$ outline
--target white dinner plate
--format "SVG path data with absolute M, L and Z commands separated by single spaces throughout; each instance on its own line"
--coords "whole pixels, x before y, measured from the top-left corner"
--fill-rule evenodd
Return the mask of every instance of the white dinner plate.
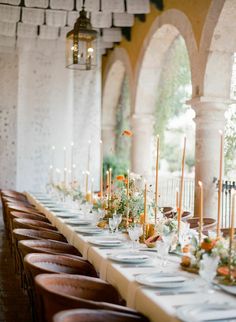
M 59 212 L 57 213 L 63 212 L 67 211 L 66 210 L 62 208 L 53 207 L 49 207 L 45 206 L 51 211 L 56 213 Z
M 57 212 L 57 217 L 62 218 L 70 218 L 68 219 L 73 218 L 76 217 L 72 214 L 67 212 L 62 212 L 64 213 L 59 212 L 58 214 Z
M 200 303 L 202 304 L 197 304 L 185 305 L 180 307 L 176 309 L 176 314 L 179 319 L 184 322 L 200 322 L 209 321 L 213 322 L 220 321 L 236 321 L 236 311 L 235 306 L 233 306 L 227 303 Z
M 104 237 L 102 238 L 94 238 L 89 240 L 89 243 L 93 245 L 100 246 L 109 247 L 113 248 L 114 247 L 119 247 L 123 246 L 124 242 L 124 240 L 111 238 L 112 237 Z
M 77 227 L 79 228 L 75 228 L 75 231 L 78 233 L 85 234 L 89 235 L 98 234 L 104 233 L 104 230 L 102 229 L 100 229 L 96 227 Z
M 116 262 L 124 263 L 137 264 L 145 262 L 149 260 L 150 260 L 150 256 L 147 255 L 149 254 L 138 252 L 123 252 L 125 253 L 112 254 L 108 256 L 108 258 Z
M 169 273 L 155 272 L 157 273 L 144 274 L 140 274 L 136 276 L 136 281 L 141 284 L 149 287 L 168 288 L 176 288 L 183 287 L 186 281 L 190 281 L 189 280 L 188 278 L 184 276 L 179 274 Z
M 82 225 L 86 226 L 87 225 L 91 225 L 92 223 L 93 222 L 85 219 L 74 218 L 70 218 L 72 219 L 69 219 L 65 221 L 67 223 L 65 224 L 74 225 Z M 73 215 L 72 215 L 72 216 L 76 217 Z

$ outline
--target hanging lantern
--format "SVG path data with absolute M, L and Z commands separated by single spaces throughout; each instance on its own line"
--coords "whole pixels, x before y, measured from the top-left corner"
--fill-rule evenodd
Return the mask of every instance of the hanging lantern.
M 96 51 L 97 31 L 92 29 L 92 26 L 89 18 L 87 18 L 87 13 L 83 6 L 81 12 L 80 10 L 80 15 L 76 22 L 75 22 L 73 30 L 69 31 L 66 36 L 67 40 L 66 59 L 66 67 L 70 69 L 86 70 L 90 70 L 96 68 Z

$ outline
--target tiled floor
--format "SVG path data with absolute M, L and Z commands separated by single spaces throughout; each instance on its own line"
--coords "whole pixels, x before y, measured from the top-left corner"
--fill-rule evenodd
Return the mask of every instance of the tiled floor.
M 14 265 L 10 250 L 8 241 L 6 237 L 2 215 L 1 208 L 0 209 L 0 322 L 32 322 L 28 297 L 22 290 L 20 286 L 20 278 L 14 272 Z

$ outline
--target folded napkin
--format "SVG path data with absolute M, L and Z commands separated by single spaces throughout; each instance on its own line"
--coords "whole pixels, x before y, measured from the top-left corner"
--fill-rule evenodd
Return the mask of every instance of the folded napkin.
M 119 259 L 123 260 L 138 259 L 147 259 L 148 257 L 149 256 L 135 255 L 117 255 L 116 258 Z
M 92 242 L 96 242 L 106 244 L 121 244 L 121 241 L 119 240 L 109 240 L 103 239 L 105 240 L 100 240 L 94 241 Z
M 154 276 L 150 276 L 145 279 L 149 282 L 158 283 L 175 282 L 185 282 L 187 279 L 185 277 L 179 276 L 159 276 L 161 277 Z

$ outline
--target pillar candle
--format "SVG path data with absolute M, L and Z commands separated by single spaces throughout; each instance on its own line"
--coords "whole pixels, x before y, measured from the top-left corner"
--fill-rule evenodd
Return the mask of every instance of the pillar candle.
M 222 184 L 223 166 L 223 132 L 221 131 L 219 131 L 220 137 L 220 157 L 219 172 L 219 176 L 218 193 L 218 206 L 217 223 L 217 235 L 218 239 L 220 237 L 221 219 L 221 200 Z
M 103 195 L 103 143 L 101 139 L 100 141 L 100 196 L 102 199 Z
M 203 185 L 201 181 L 199 181 L 198 184 L 200 188 L 200 205 L 199 222 L 199 244 L 201 241 L 202 234 L 203 222 Z
M 160 143 L 159 134 L 157 137 L 157 149 L 156 154 L 157 152 L 156 159 L 156 172 L 155 189 L 155 225 L 157 221 L 158 204 L 158 179 L 159 163 L 159 149 Z
M 179 203 L 178 220 L 178 232 L 180 232 L 180 223 L 182 216 L 182 201 L 183 197 L 184 181 L 184 172 L 185 162 L 186 144 L 186 137 L 184 137 L 184 144 L 182 158 L 182 168 L 181 177 L 180 186 Z

